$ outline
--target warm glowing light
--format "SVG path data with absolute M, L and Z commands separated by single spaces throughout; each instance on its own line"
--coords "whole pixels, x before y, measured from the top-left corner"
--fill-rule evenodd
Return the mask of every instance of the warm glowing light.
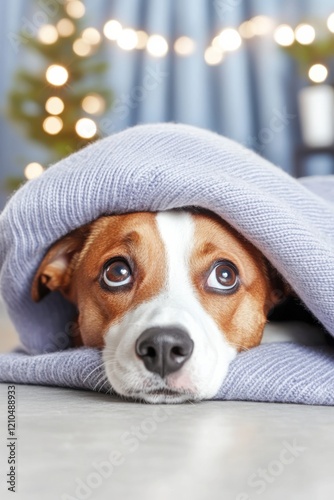
M 239 27 L 239 31 L 240 35 L 244 38 L 249 39 L 253 37 L 257 34 L 256 31 L 254 24 L 253 25 L 252 21 L 244 21 Z
M 45 108 L 47 112 L 53 115 L 57 115 L 63 112 L 64 108 L 64 102 L 59 97 L 53 96 L 55 97 L 51 97 L 46 101 Z
M 77 121 L 77 122 L 75 126 L 75 129 L 78 135 L 83 138 L 86 139 L 92 138 L 96 133 L 97 131 L 97 127 L 95 123 L 92 119 L 86 118 L 82 118 Z
M 189 37 L 185 36 L 181 36 L 176 40 L 174 45 L 174 49 L 176 53 L 182 56 L 186 56 L 190 55 L 194 52 L 196 45 L 193 39 Z
M 57 24 L 57 28 L 59 36 L 63 37 L 67 37 L 71 36 L 74 32 L 75 31 L 75 27 L 72 21 L 66 18 L 62 18 Z
M 141 30 L 137 31 L 137 39 L 138 39 L 136 47 L 138 49 L 145 49 L 146 47 L 147 42 L 148 38 L 148 34 L 144 31 Z
M 92 48 L 91 45 L 84 40 L 82 39 L 79 39 L 75 40 L 72 47 L 74 52 L 79 56 L 83 57 L 87 56 L 92 52 Z
M 132 29 L 128 28 L 123 30 L 122 30 L 117 39 L 117 42 L 118 46 L 124 50 L 132 50 L 137 47 L 138 39 L 137 32 Z
M 104 26 L 103 31 L 105 36 L 110 40 L 117 40 L 122 31 L 122 26 L 118 21 L 114 20 L 109 20 Z
M 292 28 L 288 25 L 283 24 L 277 27 L 274 32 L 274 39 L 279 45 L 284 46 L 289 46 L 293 44 L 294 40 L 294 32 Z
M 227 28 L 223 30 L 222 31 L 218 37 L 217 42 L 222 51 L 232 51 L 237 50 L 240 46 L 242 42 L 241 36 L 240 35 L 236 29 L 232 28 Z
M 330 31 L 334 33 L 334 13 L 333 13 L 328 17 L 327 22 L 327 26 Z
M 310 67 L 308 74 L 310 80 L 316 83 L 320 83 L 325 81 L 328 75 L 328 69 L 322 64 L 315 64 Z
M 43 173 L 44 169 L 42 165 L 36 162 L 31 162 L 33 163 L 30 163 L 25 167 L 24 174 L 27 179 L 30 180 L 38 177 Z
M 78 19 L 84 16 L 85 12 L 85 7 L 83 3 L 79 0 L 72 0 L 66 4 L 65 8 L 68 15 L 73 18 Z
M 162 57 L 166 55 L 168 51 L 168 44 L 166 40 L 163 36 L 155 34 L 150 36 L 147 42 L 147 50 L 149 54 L 155 57 Z
M 57 116 L 48 116 L 43 122 L 43 128 L 45 132 L 51 135 L 55 135 L 59 133 L 62 130 L 63 126 L 63 121 Z
M 58 32 L 55 26 L 48 24 L 41 27 L 38 32 L 38 39 L 44 44 L 50 45 L 54 43 L 58 40 Z
M 223 54 L 221 50 L 214 46 L 211 46 L 206 49 L 204 56 L 204 58 L 207 64 L 211 65 L 215 65 L 219 64 L 222 60 L 223 58 Z
M 82 38 L 85 42 L 89 44 L 94 45 L 98 44 L 101 40 L 101 36 L 98 30 L 94 28 L 90 27 L 84 30 L 82 34 Z
M 96 94 L 90 94 L 85 97 L 82 101 L 82 107 L 84 111 L 90 114 L 100 114 L 104 112 L 105 108 L 105 101 L 100 95 Z
M 47 70 L 46 73 L 46 78 L 49 83 L 55 86 L 60 86 L 64 85 L 67 81 L 69 76 L 68 72 L 64 66 L 58 65 L 54 64 L 56 65 L 50 65 Z
M 314 41 L 315 37 L 315 30 L 311 25 L 305 24 L 301 24 L 296 27 L 295 32 L 295 38 L 300 44 L 307 45 L 311 44 Z
M 215 48 L 221 52 L 222 52 L 221 46 L 220 45 L 219 36 L 217 36 L 212 40 L 212 44 L 211 45 Z
M 255 34 L 255 35 L 262 36 L 260 35 L 265 35 L 271 32 L 273 27 L 273 23 L 272 19 L 267 16 L 263 15 L 259 15 L 254 17 L 250 20 L 250 22 L 253 30 Z

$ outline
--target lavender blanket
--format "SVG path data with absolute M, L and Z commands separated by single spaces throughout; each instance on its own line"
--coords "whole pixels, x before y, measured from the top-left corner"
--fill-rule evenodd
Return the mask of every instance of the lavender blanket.
M 38 304 L 31 302 L 30 291 L 32 278 L 48 247 L 66 233 L 104 214 L 143 210 L 153 211 L 192 205 L 210 209 L 222 217 L 259 248 L 291 285 L 300 298 L 319 320 L 330 334 L 334 336 L 334 176 L 296 180 L 254 153 L 227 139 L 207 131 L 183 125 L 161 124 L 135 127 L 102 140 L 70 156 L 47 170 L 40 178 L 30 181 L 13 196 L 0 216 L 0 284 L 2 296 L 27 353 L 0 354 L 0 381 L 54 385 L 93 389 L 111 390 L 102 378 L 100 352 L 89 349 L 68 350 L 71 324 L 75 311 L 59 294 L 54 293 Z M 216 397 L 222 399 L 299 402 L 313 404 L 334 404 L 334 351 L 331 347 L 302 346 L 291 343 L 263 345 L 237 356 L 232 365 L 227 379 Z M 99 379 L 106 384 L 102 387 L 97 383 Z

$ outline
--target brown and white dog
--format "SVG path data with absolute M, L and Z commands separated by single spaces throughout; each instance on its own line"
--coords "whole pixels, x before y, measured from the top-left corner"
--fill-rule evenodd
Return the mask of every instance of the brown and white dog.
M 36 274 L 32 289 L 32 297 L 37 302 L 51 291 L 58 290 L 78 308 L 79 344 L 103 349 L 103 358 L 107 376 L 114 390 L 121 395 L 154 403 L 207 399 L 215 395 L 226 375 L 229 364 L 239 351 L 248 349 L 260 343 L 268 312 L 281 297 L 277 290 L 277 282 L 262 254 L 221 219 L 209 212 L 194 210 L 172 210 L 158 213 L 141 212 L 101 217 L 90 224 L 76 230 L 55 243 L 47 253 Z

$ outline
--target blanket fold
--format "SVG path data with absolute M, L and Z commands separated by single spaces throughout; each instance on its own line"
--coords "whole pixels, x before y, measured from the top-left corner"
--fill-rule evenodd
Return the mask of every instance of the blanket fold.
M 226 220 L 257 247 L 290 284 L 292 288 L 330 334 L 334 336 L 334 176 L 320 177 L 296 180 L 261 157 L 230 140 L 213 133 L 185 125 L 169 124 L 155 124 L 134 127 L 99 141 L 68 157 L 51 167 L 40 177 L 26 183 L 11 199 L 0 216 L 0 289 L 8 310 L 25 348 L 29 354 L 52 353 L 59 358 L 69 355 L 66 350 L 75 310 L 59 293 L 52 293 L 36 305 L 30 297 L 31 284 L 35 272 L 45 253 L 52 243 L 70 231 L 95 219 L 101 215 L 134 211 L 151 211 L 190 206 L 197 206 L 211 210 Z M 261 385 L 260 393 L 250 392 L 245 379 L 231 367 L 229 377 L 236 377 L 228 390 L 219 393 L 222 398 L 257 398 L 261 400 L 283 400 L 285 396 L 271 386 L 270 390 Z M 281 352 L 289 358 L 289 352 L 301 356 L 297 365 L 312 363 L 316 357 L 319 361 L 319 370 L 326 370 L 318 380 L 325 382 L 324 395 L 332 391 L 331 379 L 332 359 L 329 354 L 325 361 L 318 348 L 299 350 L 290 343 Z M 298 395 L 288 390 L 290 400 L 302 400 L 312 402 L 321 389 L 309 383 L 312 375 L 305 370 L 302 381 L 298 382 Z M 264 370 L 269 366 L 270 352 L 274 352 L 275 347 L 265 346 L 252 351 L 269 353 L 265 358 L 249 353 L 241 354 L 233 366 L 246 365 L 247 356 L 253 357 L 253 372 Z M 26 382 L 48 383 L 42 372 L 38 372 L 38 357 L 36 360 L 34 376 L 25 377 Z M 0 381 L 7 379 L 3 368 L 13 355 L 1 355 L 0 360 Z M 291 359 L 288 372 L 282 375 L 282 383 L 293 383 Z M 10 373 L 14 381 L 22 365 L 13 363 Z M 332 399 L 322 395 L 326 405 Z M 87 352 L 84 363 L 94 354 Z M 306 391 L 308 396 L 300 396 Z
M 327 346 L 308 346 L 286 342 L 280 343 L 264 344 L 256 348 L 238 355 L 236 359 L 232 361 L 228 375 L 214 399 L 310 404 L 317 405 L 334 405 L 334 350 Z M 103 393 L 114 394 L 111 387 L 104 374 L 101 351 L 90 348 L 79 348 L 56 352 L 31 356 L 21 351 L 0 356 L 0 381 L 29 384 L 35 384 L 91 390 Z

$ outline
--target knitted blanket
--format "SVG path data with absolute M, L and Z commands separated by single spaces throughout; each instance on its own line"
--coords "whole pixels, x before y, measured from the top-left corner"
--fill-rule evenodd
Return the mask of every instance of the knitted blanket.
M 334 176 L 310 178 L 298 181 L 256 154 L 229 140 L 213 133 L 188 126 L 171 124 L 158 124 L 134 127 L 99 141 L 68 157 L 51 167 L 40 177 L 27 183 L 13 196 L 0 216 L 0 289 L 9 313 L 27 353 L 8 353 L 0 356 L 0 381 L 61 385 L 94 389 L 94 377 L 88 370 L 93 364 L 98 372 L 100 352 L 90 349 L 68 349 L 71 324 L 76 311 L 59 293 L 51 293 L 37 305 L 30 297 L 32 279 L 46 251 L 51 244 L 70 231 L 95 219 L 103 214 L 124 213 L 131 211 L 152 211 L 189 206 L 203 207 L 217 213 L 255 245 L 290 284 L 300 298 L 330 334 L 334 336 Z M 300 346 L 288 343 L 263 345 L 237 356 L 217 397 L 221 399 L 239 399 L 300 402 L 318 404 L 334 404 L 334 349 Z

